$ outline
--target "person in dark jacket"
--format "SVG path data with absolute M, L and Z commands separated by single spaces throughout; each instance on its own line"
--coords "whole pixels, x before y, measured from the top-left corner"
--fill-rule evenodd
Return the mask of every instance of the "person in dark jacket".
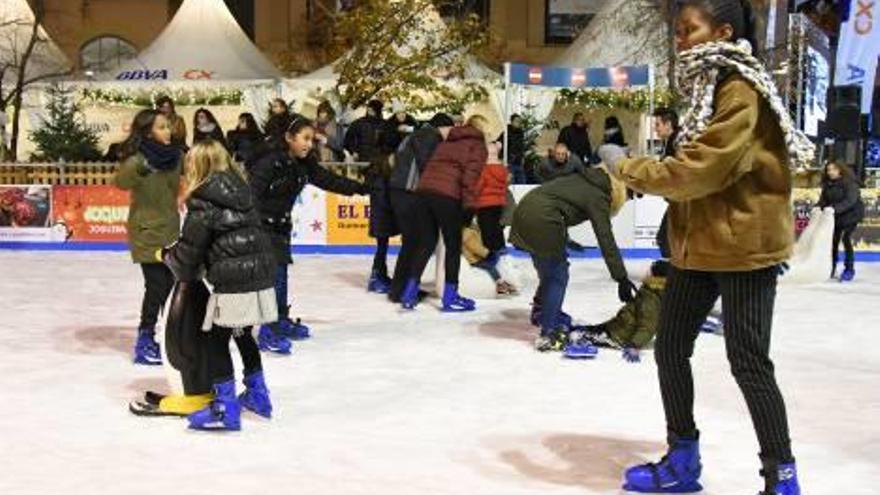
M 603 144 L 611 144 L 616 145 L 622 148 L 627 148 L 628 146 L 625 139 L 622 128 L 618 118 L 614 116 L 610 116 L 605 119 L 604 126 L 604 131 Z
M 180 226 L 177 198 L 179 188 L 183 150 L 177 145 L 172 143 L 172 132 L 167 119 L 160 113 L 154 110 L 143 110 L 136 115 L 131 125 L 131 133 L 121 147 L 119 155 L 121 162 L 113 182 L 119 188 L 130 191 L 131 201 L 127 226 L 129 246 L 133 261 L 140 265 L 144 278 L 144 291 L 134 362 L 138 364 L 159 365 L 162 361 L 159 345 L 155 341 L 155 329 L 159 315 L 173 287 L 174 279 L 167 267 L 154 258 L 155 251 L 174 242 Z
M 663 145 L 662 158 L 671 157 L 675 155 L 675 144 L 679 131 L 679 119 L 677 114 L 674 110 L 667 108 L 659 108 L 654 113 L 654 128 L 656 137 L 663 141 Z M 660 225 L 656 235 L 656 243 L 660 251 L 662 259 L 667 260 L 671 258 L 671 250 L 669 242 L 668 229 L 668 221 L 667 212 L 664 212 Z
M 251 113 L 242 113 L 238 119 L 238 124 L 235 130 L 232 130 L 227 133 L 227 142 L 234 159 L 239 162 L 246 162 L 250 160 L 259 145 L 265 139 L 254 117 Z
M 193 132 L 193 145 L 208 139 L 212 139 L 219 142 L 225 146 L 227 146 L 222 129 L 217 120 L 211 112 L 205 108 L 199 108 L 194 115 Z
M 324 100 L 318 105 L 315 124 L 316 128 L 316 149 L 321 161 L 344 161 L 343 142 L 343 131 L 337 122 L 336 112 L 333 108 L 329 101 Z
M 488 128 L 488 122 L 484 117 L 477 115 L 470 118 L 466 125 L 451 129 L 445 141 L 439 144 L 421 176 L 417 190 L 418 198 L 419 249 L 413 260 L 410 275 L 401 297 L 403 308 L 412 309 L 418 304 L 419 280 L 437 244 L 439 233 L 442 233 L 446 251 L 445 260 L 445 282 L 442 300 L 443 311 L 473 311 L 476 307 L 475 302 L 458 294 L 458 278 L 461 258 L 462 228 L 465 223 L 465 211 L 473 212 L 478 198 L 477 184 L 488 156 L 484 130 Z
M 240 410 L 242 406 L 264 417 L 270 417 L 272 408 L 263 374 L 259 349 L 251 333 L 251 326 L 274 321 L 277 317 L 273 290 L 275 266 L 271 243 L 262 227 L 244 172 L 233 161 L 223 146 L 215 140 L 205 140 L 196 144 L 188 155 L 186 168 L 187 198 L 187 213 L 178 242 L 165 250 L 162 259 L 181 283 L 195 283 L 206 277 L 214 289 L 202 328 L 209 331 L 209 338 L 204 341 L 206 370 L 214 389 L 214 398 L 210 404 L 189 416 L 190 428 L 202 430 L 240 430 Z M 240 398 L 236 397 L 233 365 L 228 343 L 234 331 L 243 360 L 246 390 Z
M 390 238 L 398 235 L 400 231 L 395 221 L 391 203 L 388 184 L 390 173 L 389 155 L 382 154 L 377 156 L 372 162 L 365 175 L 366 182 L 370 189 L 369 237 L 376 239 L 377 245 L 367 289 L 371 292 L 382 294 L 387 294 L 391 287 L 391 280 L 388 275 L 387 256 Z
M 536 175 L 543 184 L 556 178 L 580 172 L 584 170 L 583 162 L 576 156 L 572 154 L 564 143 L 556 143 L 553 149 L 549 152 L 547 157 L 536 171 Z
M 388 152 L 396 151 L 405 138 L 414 132 L 419 125 L 415 118 L 407 113 L 403 105 L 396 103 L 393 106 L 393 114 L 387 119 L 387 129 L 384 146 Z
M 578 112 L 573 115 L 572 123 L 561 130 L 557 142 L 564 143 L 574 156 L 578 157 L 584 163 L 590 163 L 592 153 L 592 149 L 589 136 L 589 127 L 583 113 Z
M 512 184 L 528 184 L 525 168 L 525 133 L 523 127 L 523 120 L 521 116 L 517 114 L 513 114 L 508 125 L 506 130 L 508 151 L 507 157 L 508 169 L 509 173 L 513 175 Z M 505 134 L 503 133 L 498 137 L 497 141 L 504 144 Z
M 566 342 L 566 336 L 571 319 L 562 309 L 569 278 L 569 266 L 566 245 L 569 228 L 589 220 L 611 276 L 618 284 L 618 295 L 622 302 L 629 302 L 637 291 L 629 279 L 612 230 L 611 218 L 625 203 L 627 195 L 625 186 L 601 168 L 590 168 L 577 173 L 558 178 L 530 191 L 520 202 L 515 211 L 509 241 L 515 246 L 530 253 L 539 278 L 539 285 L 533 300 L 532 321 L 540 326 L 540 335 L 535 343 L 536 349 L 542 352 L 562 349 Z
M 344 148 L 353 155 L 356 161 L 365 162 L 370 162 L 385 149 L 387 141 L 388 127 L 386 122 L 382 117 L 383 103 L 377 100 L 373 100 L 368 103 L 366 115 L 354 121 L 346 132 L 344 140 Z
M 291 345 L 288 338 L 308 338 L 308 328 L 290 319 L 287 301 L 288 265 L 292 263 L 290 244 L 292 228 L 291 212 L 294 202 L 308 183 L 324 190 L 345 195 L 368 194 L 369 188 L 357 182 L 334 174 L 322 167 L 313 151 L 315 131 L 312 121 L 300 117 L 291 120 L 281 142 L 276 144 L 281 148 L 269 148 L 266 154 L 257 158 L 249 168 L 253 193 L 263 225 L 269 234 L 277 264 L 275 285 L 278 307 L 279 321 L 271 325 L 261 327 L 258 339 L 262 349 L 289 355 Z
M 432 117 L 428 123 L 406 138 L 393 157 L 394 162 L 388 184 L 390 201 L 396 223 L 401 231 L 401 244 L 388 296 L 391 301 L 399 303 L 401 294 L 408 279 L 413 259 L 419 244 L 418 199 L 415 193 L 428 162 L 438 145 L 445 140 L 454 125 L 452 118 L 445 114 L 439 113 Z
M 860 193 L 860 187 L 853 171 L 844 165 L 835 162 L 831 162 L 826 165 L 822 183 L 822 190 L 818 206 L 822 208 L 833 207 L 835 214 L 835 224 L 832 248 L 832 277 L 835 276 L 839 259 L 839 247 L 842 240 L 845 248 L 844 270 L 840 277 L 841 282 L 849 282 L 855 277 L 854 262 L 854 250 L 852 240 L 852 233 L 864 217 L 865 208 Z

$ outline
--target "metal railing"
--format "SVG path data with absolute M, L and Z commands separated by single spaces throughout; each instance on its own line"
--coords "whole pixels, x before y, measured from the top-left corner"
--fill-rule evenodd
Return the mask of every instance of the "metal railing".
M 0 185 L 101 185 L 112 184 L 118 166 L 117 162 L 95 162 L 93 163 L 0 163 Z M 355 179 L 360 179 L 365 168 L 370 164 L 366 162 L 322 162 L 321 165 L 341 175 Z

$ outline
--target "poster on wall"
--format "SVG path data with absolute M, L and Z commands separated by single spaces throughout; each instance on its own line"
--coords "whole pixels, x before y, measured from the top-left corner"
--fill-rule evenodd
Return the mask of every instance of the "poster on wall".
M 90 185 L 88 186 L 55 186 L 53 193 L 53 219 L 56 228 L 65 230 L 67 240 L 83 242 L 127 242 L 127 223 L 130 201 L 128 192 L 109 185 Z
M 880 251 L 880 189 L 861 189 L 862 197 L 865 207 L 865 217 L 852 236 L 856 251 Z M 796 235 L 800 235 L 809 223 L 809 212 L 818 202 L 821 193 L 821 189 L 813 188 L 811 189 L 795 189 L 792 196 L 794 204 L 795 224 Z
M 827 119 L 827 95 L 831 80 L 830 60 L 818 50 L 808 45 L 804 60 L 805 70 L 804 80 L 805 98 L 803 111 L 804 115 L 804 131 L 808 136 L 817 137 L 819 133 L 819 122 Z
M 51 186 L 0 186 L 0 242 L 37 242 L 53 240 L 50 218 L 51 214 Z
M 545 44 L 570 44 L 576 39 L 582 30 L 596 14 L 605 0 L 546 0 L 545 21 Z

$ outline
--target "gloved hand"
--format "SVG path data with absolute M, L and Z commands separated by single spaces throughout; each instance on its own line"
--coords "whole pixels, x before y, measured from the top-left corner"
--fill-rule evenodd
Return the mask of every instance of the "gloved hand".
M 641 359 L 640 358 L 640 351 L 637 347 L 628 346 L 623 349 L 622 356 L 625 361 L 632 363 L 639 363 Z
M 626 158 L 626 151 L 620 146 L 612 144 L 605 144 L 600 146 L 597 152 L 599 158 L 612 173 L 617 173 L 617 166 L 619 162 Z
M 628 279 L 626 278 L 618 281 L 618 294 L 619 300 L 623 303 L 628 303 L 634 300 L 636 296 L 638 288 Z
M 790 266 L 787 262 L 783 262 L 775 266 L 776 271 L 778 276 L 784 276 L 790 270 Z

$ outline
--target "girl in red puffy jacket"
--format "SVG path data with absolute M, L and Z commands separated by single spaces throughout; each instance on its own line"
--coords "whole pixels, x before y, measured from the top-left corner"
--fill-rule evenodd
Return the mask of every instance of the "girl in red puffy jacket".
M 507 189 L 509 182 L 509 174 L 507 168 L 500 162 L 499 157 L 500 146 L 497 142 L 487 144 L 488 158 L 477 185 L 476 215 L 480 230 L 483 244 L 490 250 L 490 256 L 496 256 L 506 248 L 501 220 L 507 197 Z

